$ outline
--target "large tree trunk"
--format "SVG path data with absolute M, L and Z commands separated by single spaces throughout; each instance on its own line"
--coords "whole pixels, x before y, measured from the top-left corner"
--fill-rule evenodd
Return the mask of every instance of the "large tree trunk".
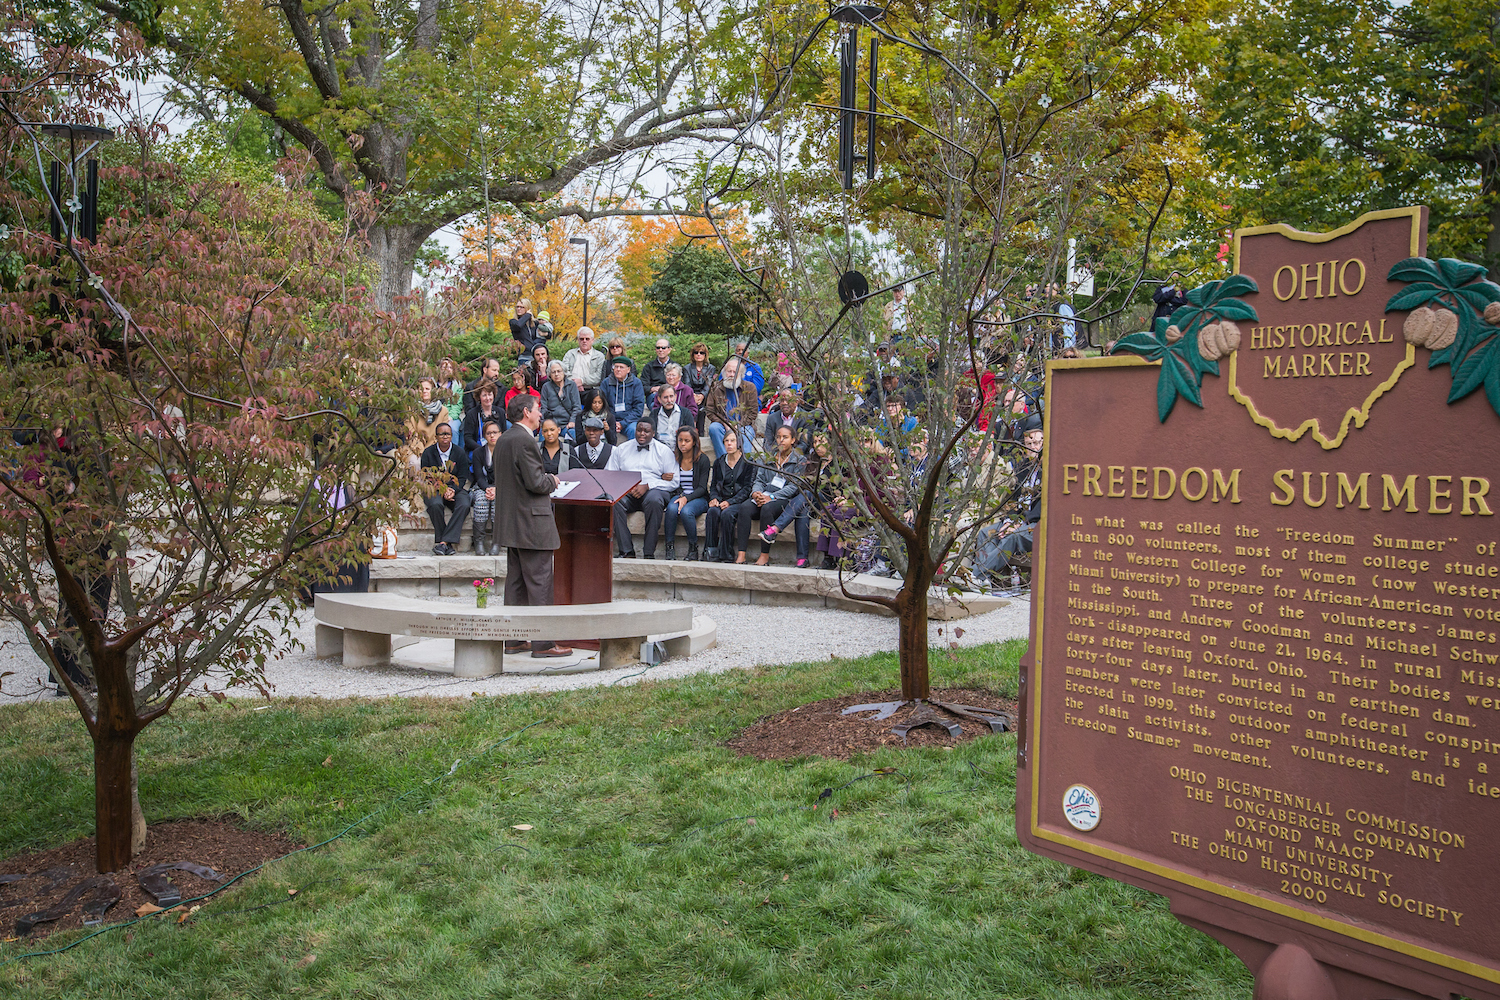
M 897 597 L 897 610 L 899 625 L 898 652 L 899 657 L 902 699 L 906 701 L 927 699 L 930 695 L 929 675 L 928 620 L 928 593 L 932 574 L 916 568 L 911 568 Z
M 374 303 L 378 309 L 393 311 L 398 307 L 397 298 L 411 294 L 414 260 L 422 244 L 432 231 L 427 225 L 403 225 L 380 225 L 370 227 L 368 231 L 371 258 L 377 269 L 378 276 L 374 290 Z
M 106 732 L 102 728 L 94 741 L 94 753 L 96 824 L 96 868 L 100 873 L 115 872 L 125 869 L 134 855 L 144 846 L 145 824 L 140 809 L 135 778 L 133 747 L 136 731 Z

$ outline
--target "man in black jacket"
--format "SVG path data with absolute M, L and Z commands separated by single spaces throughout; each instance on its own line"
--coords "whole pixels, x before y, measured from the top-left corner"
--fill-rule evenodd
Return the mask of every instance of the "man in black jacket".
M 604 423 L 598 416 L 584 418 L 583 425 L 585 443 L 574 449 L 572 462 L 577 467 L 594 470 L 604 470 L 614 449 L 604 438 Z
M 424 475 L 436 488 L 436 492 L 426 499 L 426 509 L 434 528 L 433 555 L 453 555 L 471 506 L 470 488 L 471 482 L 470 463 L 461 445 L 454 442 L 451 424 L 441 424 L 437 430 L 437 441 L 423 452 L 419 463 Z
M 672 363 L 670 342 L 664 338 L 659 338 L 655 345 L 655 358 L 643 367 L 640 377 L 648 394 L 662 385 L 666 383 L 666 367 Z
M 1153 326 L 1157 319 L 1170 316 L 1177 309 L 1187 304 L 1187 300 L 1183 289 L 1180 284 L 1169 283 L 1160 287 L 1153 295 L 1153 300 L 1155 307 L 1153 314 Z M 1174 271 L 1173 278 L 1178 278 Z

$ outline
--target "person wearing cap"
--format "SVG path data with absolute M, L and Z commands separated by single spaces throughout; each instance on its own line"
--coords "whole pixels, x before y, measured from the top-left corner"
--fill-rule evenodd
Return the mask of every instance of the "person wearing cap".
M 589 416 L 582 420 L 584 443 L 574 449 L 572 460 L 573 467 L 594 470 L 606 469 L 614 448 L 605 438 L 605 422 L 597 416 Z
M 620 558 L 636 558 L 627 520 L 629 513 L 642 511 L 645 517 L 644 558 L 653 560 L 666 505 L 672 493 L 676 491 L 677 464 L 671 449 L 655 439 L 652 420 L 642 417 L 635 424 L 635 435 L 633 441 L 623 441 L 613 450 L 606 468 L 610 471 L 638 472 L 642 479 L 614 505 L 614 529 Z
M 555 334 L 555 329 L 550 319 L 550 313 L 544 310 L 536 313 L 537 319 L 536 336 L 541 341 L 546 341 L 551 339 Z
M 640 379 L 631 374 L 629 361 L 622 356 L 611 359 L 612 374 L 601 384 L 600 389 L 606 400 L 607 418 L 613 422 L 617 439 L 622 443 L 631 435 L 631 429 L 642 416 L 646 406 L 645 394 Z
M 595 335 L 591 328 L 584 326 L 577 331 L 578 346 L 565 353 L 563 363 L 568 378 L 574 382 L 580 393 L 587 389 L 597 388 L 605 376 L 605 358 L 603 352 L 593 350 Z
M 549 349 L 546 343 L 539 341 L 533 345 L 530 357 L 525 366 L 529 387 L 540 392 L 543 386 L 548 380 L 548 366 L 551 360 Z
M 515 317 L 509 323 L 512 338 L 521 353 L 529 353 L 538 339 L 536 334 L 537 320 L 530 312 L 531 306 L 529 299 L 521 298 L 515 305 Z
M 671 344 L 666 338 L 659 338 L 655 344 L 655 358 L 643 367 L 640 377 L 648 391 L 653 390 L 666 383 L 666 369 L 668 365 L 673 363 L 671 359 Z

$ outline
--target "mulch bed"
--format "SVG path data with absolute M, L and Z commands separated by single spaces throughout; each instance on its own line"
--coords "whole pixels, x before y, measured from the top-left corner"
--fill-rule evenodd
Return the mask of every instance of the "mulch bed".
M 211 868 L 226 880 L 264 862 L 283 855 L 299 846 L 282 834 L 243 830 L 225 820 L 191 819 L 148 825 L 146 846 L 126 871 L 107 876 L 121 889 L 120 899 L 104 915 L 104 924 L 135 918 L 137 908 L 153 901 L 140 884 L 136 874 L 156 864 L 186 861 Z M 62 901 L 71 889 L 96 875 L 94 838 L 87 837 L 53 849 L 0 860 L 0 940 L 17 937 L 17 921 L 26 915 L 49 908 Z M 184 900 L 208 893 L 220 884 L 183 871 L 170 871 L 170 877 Z M 36 941 L 54 932 L 83 926 L 82 901 L 68 915 L 35 926 L 24 939 Z M 28 876 L 18 881 L 5 880 L 10 875 Z
M 927 707 L 904 706 L 887 719 L 873 723 L 874 712 L 843 716 L 841 710 L 854 705 L 898 700 L 900 693 L 896 688 L 882 691 L 864 692 L 814 702 L 761 718 L 725 744 L 742 755 L 772 761 L 813 755 L 844 760 L 885 747 L 915 747 L 950 746 L 993 732 L 987 723 L 931 709 L 935 714 L 961 725 L 961 736 L 954 740 L 945 728 L 929 725 L 911 730 L 904 739 L 891 731 Z M 985 690 L 960 689 L 932 689 L 931 696 L 934 700 L 1002 711 L 1016 718 L 1016 703 Z

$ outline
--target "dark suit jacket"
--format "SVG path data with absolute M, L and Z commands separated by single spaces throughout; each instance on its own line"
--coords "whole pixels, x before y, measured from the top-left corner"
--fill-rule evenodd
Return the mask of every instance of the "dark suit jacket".
M 554 551 L 560 544 L 550 496 L 553 487 L 552 477 L 545 473 L 537 441 L 530 430 L 520 424 L 513 424 L 502 436 L 495 449 L 494 468 L 497 507 L 495 538 L 500 547 Z
M 442 463 L 438 446 L 434 444 L 425 449 L 420 460 L 420 468 L 424 470 L 440 470 L 445 474 L 442 478 L 443 487 L 452 486 L 459 491 L 471 488 L 472 484 L 471 470 L 468 457 L 460 442 L 454 442 L 449 453 L 449 460 L 445 468 Z
M 597 463 L 590 463 L 587 452 L 587 441 L 581 438 L 579 443 L 574 447 L 571 463 L 572 468 L 579 468 L 597 470 L 605 469 L 613 449 L 612 445 L 607 441 L 601 441 L 602 446 Z

